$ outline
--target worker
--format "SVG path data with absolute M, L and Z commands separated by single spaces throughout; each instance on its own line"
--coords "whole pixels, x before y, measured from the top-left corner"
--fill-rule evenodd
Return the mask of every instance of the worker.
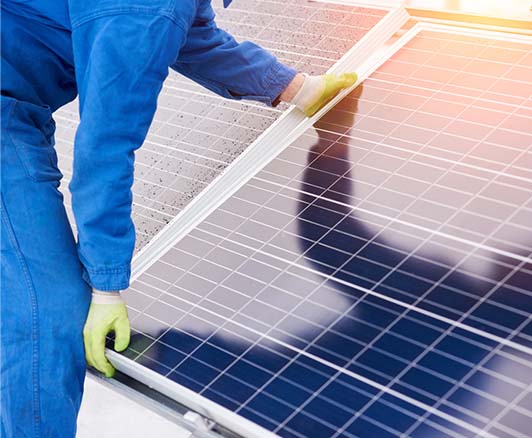
M 274 56 L 251 42 L 239 42 L 216 26 L 210 0 L 2 0 L 1 109 L 1 437 L 74 437 L 87 364 L 112 377 L 114 369 L 105 356 L 105 337 L 114 330 L 116 351 L 127 348 L 130 333 L 127 311 L 119 291 L 128 288 L 135 235 L 131 216 L 134 152 L 142 145 L 156 110 L 157 99 L 169 67 L 228 99 L 252 99 L 272 106 L 281 101 L 291 102 L 310 117 L 340 91 L 356 82 L 356 74 L 306 76 L 279 62 Z M 54 111 L 78 97 L 80 121 L 75 137 L 72 181 L 69 186 L 78 234 L 75 240 L 58 189 L 62 176 L 54 147 Z

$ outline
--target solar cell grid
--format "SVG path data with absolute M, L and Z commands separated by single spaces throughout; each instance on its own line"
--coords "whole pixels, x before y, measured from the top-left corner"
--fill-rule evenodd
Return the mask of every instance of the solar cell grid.
M 136 252 L 140 249 L 174 217 L 272 123 L 279 117 L 285 107 L 269 108 L 256 103 L 228 101 L 218 97 L 172 71 L 159 98 L 159 106 L 145 143 L 136 155 L 135 178 L 133 189 L 133 217 L 137 233 Z M 387 11 L 293 1 L 263 1 L 242 0 L 223 10 L 219 1 L 216 5 L 219 26 L 233 33 L 238 40 L 250 39 L 270 50 L 283 62 L 310 74 L 323 74 L 344 52 L 361 38 Z M 57 112 L 58 130 L 56 136 L 61 168 L 65 177 L 62 187 L 71 223 L 75 224 L 70 207 L 70 194 L 66 188 L 71 176 L 72 147 L 78 120 L 76 102 Z
M 136 333 L 127 356 L 284 437 L 491 436 L 528 437 L 531 421 L 532 341 L 532 241 L 532 176 L 525 160 L 532 151 L 532 135 L 525 118 L 532 108 L 526 75 L 515 80 L 512 64 L 528 59 L 531 46 L 424 30 L 315 126 L 282 153 L 136 280 L 126 295 Z M 494 76 L 479 89 L 470 81 L 468 69 L 483 67 L 479 77 Z M 436 47 L 462 62 L 445 62 L 431 51 Z

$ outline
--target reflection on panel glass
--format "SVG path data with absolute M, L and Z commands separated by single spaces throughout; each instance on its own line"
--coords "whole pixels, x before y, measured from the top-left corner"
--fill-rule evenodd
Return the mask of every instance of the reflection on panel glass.
M 274 122 L 286 107 L 270 108 L 257 103 L 226 100 L 218 97 L 176 73 L 171 71 L 158 100 L 158 109 L 144 146 L 136 153 L 133 216 L 137 234 L 136 251 L 141 248 L 175 216 L 269 126 Z M 218 26 L 230 32 L 240 41 L 249 39 L 271 51 L 283 62 L 309 74 L 323 74 L 385 14 L 384 10 L 349 7 L 320 3 L 303 3 L 296 1 L 271 1 L 239 0 L 226 9 L 217 6 Z M 77 122 L 77 102 L 57 112 L 57 149 L 65 179 L 62 186 L 67 206 L 70 206 L 70 194 L 66 189 L 71 173 L 72 146 Z
M 527 163 L 530 158 L 532 133 L 526 116 L 532 111 L 531 85 L 519 68 L 529 68 L 530 46 L 425 32 L 417 37 L 273 161 L 141 276 L 126 293 L 135 334 L 126 356 L 285 437 L 421 437 L 528 436 L 532 417 L 532 173 Z

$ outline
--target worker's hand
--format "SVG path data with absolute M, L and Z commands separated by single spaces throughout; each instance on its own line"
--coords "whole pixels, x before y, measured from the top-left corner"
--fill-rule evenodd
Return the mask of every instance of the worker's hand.
M 105 344 L 107 334 L 114 330 L 115 334 L 115 340 L 114 347 L 115 351 L 122 351 L 126 349 L 130 341 L 130 326 L 126 306 L 119 292 L 106 292 L 93 290 L 91 302 L 86 322 L 83 330 L 83 334 L 87 364 L 95 368 L 101 372 L 107 377 L 112 377 L 115 371 L 114 367 L 110 364 L 105 355 Z
M 346 73 L 338 75 L 332 74 L 327 74 L 319 76 L 310 76 L 306 75 L 304 81 L 296 95 L 289 101 L 302 111 L 309 117 L 313 115 L 326 105 L 330 101 L 343 89 L 351 86 L 356 83 L 358 77 L 356 73 Z

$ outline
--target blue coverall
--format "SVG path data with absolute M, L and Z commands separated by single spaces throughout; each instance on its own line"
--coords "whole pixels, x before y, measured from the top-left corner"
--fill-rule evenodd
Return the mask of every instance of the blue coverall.
M 91 286 L 102 291 L 128 288 L 135 235 L 131 214 L 134 152 L 143 142 L 153 117 L 159 92 L 170 67 L 222 96 L 234 99 L 253 99 L 272 105 L 297 72 L 275 60 L 274 56 L 250 42 L 237 43 L 231 36 L 216 26 L 210 0 L 2 0 L 1 111 L 1 437 L 74 437 L 85 372 L 85 365 L 82 331 L 89 304 Z M 81 120 L 75 137 L 73 177 L 69 187 L 78 231 L 77 243 L 72 233 L 58 188 L 61 176 L 54 147 L 54 123 L 51 113 L 78 96 Z

